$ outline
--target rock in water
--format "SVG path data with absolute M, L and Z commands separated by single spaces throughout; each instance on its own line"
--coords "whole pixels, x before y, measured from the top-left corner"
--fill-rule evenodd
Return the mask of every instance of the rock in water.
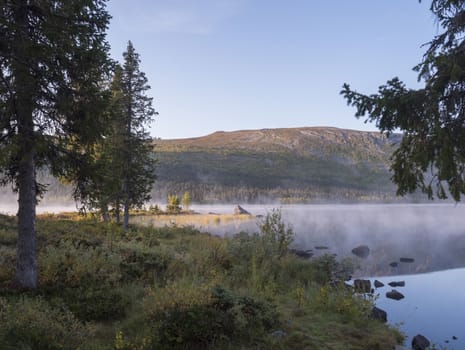
M 251 215 L 250 213 L 239 205 L 237 205 L 234 209 L 234 215 Z
M 392 262 L 388 265 L 392 267 L 397 267 L 398 266 L 398 262 Z
M 327 246 L 315 246 L 314 248 L 317 250 L 327 250 L 330 248 Z
M 355 279 L 354 282 L 354 288 L 355 292 L 360 293 L 370 293 L 371 291 L 371 281 L 369 280 L 359 279 Z
M 368 246 L 364 245 L 361 245 L 352 249 L 352 253 L 357 256 L 364 259 L 368 257 L 370 253 L 370 250 Z
M 402 257 L 401 259 L 400 257 L 400 262 L 407 263 L 413 263 L 415 260 L 412 258 L 408 258 Z
M 405 285 L 405 281 L 394 281 L 389 283 L 388 282 L 389 286 L 394 287 L 404 287 Z
M 289 252 L 300 258 L 305 259 L 310 259 L 313 255 L 313 254 L 312 250 L 304 250 L 294 249 L 290 249 Z
M 392 299 L 396 300 L 400 300 L 404 298 L 404 295 L 396 290 L 392 290 L 392 291 L 386 293 L 386 297 Z
M 429 348 L 430 344 L 429 340 L 427 338 L 420 334 L 417 334 L 412 340 L 412 349 L 417 350 L 425 350 Z
M 384 286 L 384 284 L 378 280 L 375 280 L 374 283 L 375 288 L 380 288 Z
M 387 321 L 387 313 L 383 310 L 375 306 L 375 307 L 372 308 L 371 315 L 372 318 L 380 321 L 384 323 L 388 322 Z

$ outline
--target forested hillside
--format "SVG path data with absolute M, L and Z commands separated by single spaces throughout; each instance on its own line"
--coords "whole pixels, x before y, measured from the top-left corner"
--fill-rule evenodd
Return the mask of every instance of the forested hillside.
M 156 141 L 156 151 L 158 160 L 158 181 L 153 194 L 155 198 L 165 198 L 168 193 L 191 192 L 194 200 L 199 202 L 236 201 L 261 202 L 271 200 L 287 203 L 298 202 L 389 200 L 395 199 L 395 190 L 389 179 L 388 160 L 393 149 L 400 139 L 399 134 L 387 139 L 378 132 L 368 132 L 318 127 L 251 130 L 228 132 L 216 132 L 205 137 Z

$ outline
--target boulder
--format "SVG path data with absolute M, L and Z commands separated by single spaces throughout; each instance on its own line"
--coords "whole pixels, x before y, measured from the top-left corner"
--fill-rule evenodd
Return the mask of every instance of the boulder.
M 388 282 L 389 286 L 394 287 L 404 287 L 405 285 L 405 281 L 394 281 L 389 283 Z
M 251 215 L 250 213 L 239 205 L 237 205 L 234 209 L 234 215 Z
M 384 323 L 388 322 L 387 321 L 387 312 L 375 306 L 372 309 L 371 314 L 371 318 L 378 320 Z
M 407 263 L 413 263 L 415 260 L 412 258 L 408 258 L 402 257 L 401 259 L 400 257 L 400 262 Z
M 400 300 L 404 298 L 404 295 L 396 290 L 393 289 L 392 291 L 386 293 L 386 297 L 395 300 Z
M 290 249 L 289 252 L 294 255 L 300 258 L 305 259 L 310 259 L 313 255 L 313 254 L 312 250 L 304 250 L 294 249 Z
M 419 334 L 412 338 L 412 349 L 415 350 L 425 350 L 429 348 L 430 344 L 429 340 L 427 338 L 420 334 Z
M 368 246 L 364 245 L 361 245 L 352 249 L 352 253 L 357 256 L 364 259 L 368 257 L 370 253 L 370 250 Z
M 327 250 L 330 248 L 327 246 L 315 246 L 314 248 L 317 250 Z
M 371 281 L 369 280 L 359 279 L 355 279 L 354 282 L 354 288 L 355 292 L 360 293 L 370 293 L 371 291 Z
M 374 283 L 375 288 L 380 288 L 384 286 L 384 283 L 380 282 L 379 280 L 375 280 Z
M 398 267 L 398 262 L 392 262 L 388 265 L 395 268 L 396 267 Z

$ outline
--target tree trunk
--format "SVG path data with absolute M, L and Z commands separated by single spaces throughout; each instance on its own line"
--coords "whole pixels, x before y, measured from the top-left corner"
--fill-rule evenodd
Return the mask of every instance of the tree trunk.
M 115 205 L 115 210 L 116 222 L 119 224 L 121 222 L 120 215 L 120 204 L 119 199 L 117 199 Z
M 15 18 L 18 28 L 16 33 L 14 46 L 12 51 L 17 58 L 12 67 L 15 84 L 16 100 L 14 112 L 18 122 L 18 132 L 16 142 L 18 146 L 17 156 L 18 160 L 17 176 L 18 202 L 18 231 L 16 265 L 16 274 L 15 279 L 18 286 L 26 288 L 36 288 L 38 271 L 37 260 L 35 223 L 36 197 L 35 166 L 35 151 L 33 105 L 33 94 L 36 88 L 34 78 L 31 72 L 31 67 L 35 64 L 29 61 L 30 55 L 28 51 L 29 44 L 28 32 L 29 28 L 27 19 L 28 1 L 21 1 L 15 9 Z
M 127 230 L 129 226 L 129 201 L 125 201 L 124 206 L 124 210 L 123 227 L 126 231 Z
M 101 205 L 101 210 L 100 208 L 101 213 L 101 217 L 103 221 L 107 223 L 108 222 L 110 221 L 110 217 L 108 209 L 108 205 L 104 204 L 105 205 Z
M 18 202 L 19 206 L 18 213 L 18 231 L 16 265 L 16 282 L 20 287 L 31 288 L 36 288 L 37 284 L 38 270 L 36 244 L 35 215 L 36 201 L 34 159 L 32 151 L 24 155 L 19 167 L 18 172 L 18 187 L 19 197 Z

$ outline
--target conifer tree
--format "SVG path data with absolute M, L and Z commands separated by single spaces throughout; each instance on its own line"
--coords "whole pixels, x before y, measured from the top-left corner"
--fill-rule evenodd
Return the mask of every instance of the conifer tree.
M 465 192 L 465 0 L 432 0 L 430 8 L 443 31 L 431 40 L 421 62 L 414 69 L 418 74 L 419 81 L 425 83 L 421 89 L 410 89 L 398 78 L 394 78 L 378 88 L 377 94 L 365 95 L 351 89 L 348 84 L 344 84 L 341 94 L 346 98 L 348 104 L 356 107 L 356 117 L 366 117 L 368 121 L 375 122 L 380 131 L 388 135 L 398 130 L 403 132 L 402 141 L 392 157 L 392 180 L 398 185 L 398 194 L 403 195 L 419 189 L 431 197 L 446 198 L 448 192 L 457 202 Z
M 76 171 L 90 152 L 89 145 L 101 135 L 104 114 L 100 113 L 105 104 L 100 85 L 103 76 L 109 71 L 108 46 L 105 40 L 105 32 L 110 18 L 105 9 L 105 0 L 3 0 L 0 9 L 0 169 L 3 184 L 11 183 L 18 194 L 18 225 L 16 283 L 21 287 L 35 288 L 37 284 L 37 263 L 35 217 L 37 195 L 44 191 L 45 187 L 36 181 L 36 169 L 47 166 L 54 175 L 69 177 L 79 175 L 79 181 L 86 179 L 84 173 Z
M 140 61 L 139 54 L 135 52 L 133 45 L 129 40 L 126 52 L 123 53 L 124 61 L 122 70 L 121 81 L 122 114 L 124 123 L 123 149 L 121 153 L 122 186 L 121 195 L 121 202 L 124 210 L 123 225 L 127 230 L 129 222 L 129 208 L 136 206 L 140 206 L 149 199 L 152 186 L 156 178 L 155 171 L 155 160 L 153 156 L 153 143 L 145 127 L 152 121 L 153 116 L 157 114 L 152 106 L 152 98 L 147 96 L 146 92 L 150 89 L 145 73 L 141 71 L 139 67 Z

